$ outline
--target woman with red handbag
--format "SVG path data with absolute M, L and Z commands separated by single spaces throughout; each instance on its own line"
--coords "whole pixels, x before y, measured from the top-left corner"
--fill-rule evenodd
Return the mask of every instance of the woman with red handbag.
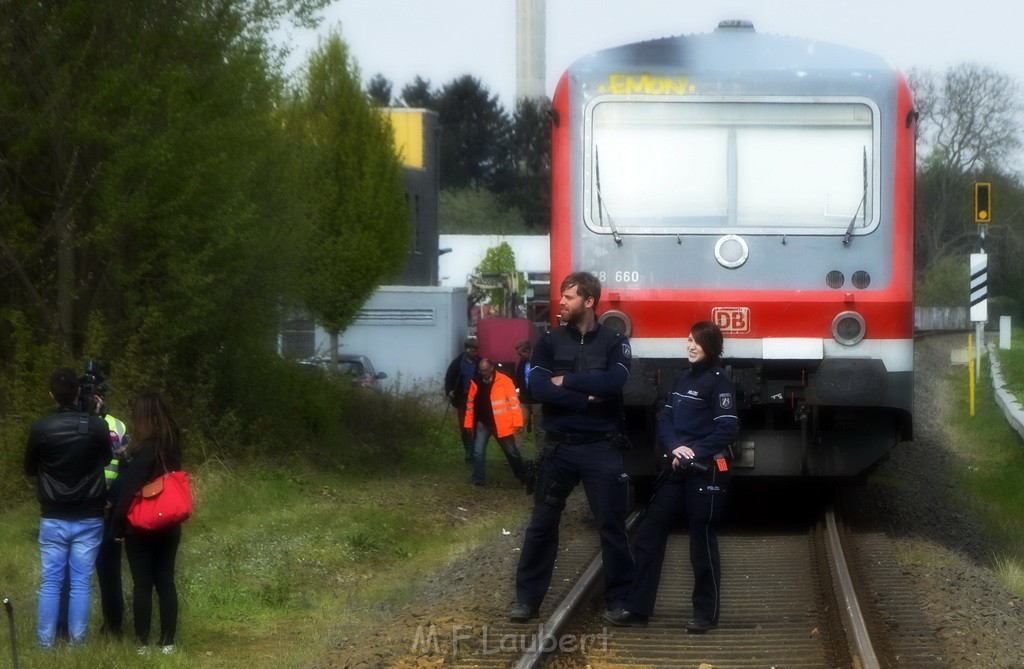
M 112 512 L 111 531 L 115 540 L 123 541 L 133 581 L 133 603 L 135 632 L 140 643 L 139 654 L 148 653 L 152 615 L 152 593 L 155 588 L 159 600 L 160 630 L 158 645 L 163 654 L 173 654 L 178 613 L 178 601 L 174 577 L 175 560 L 181 537 L 180 523 L 156 530 L 139 529 L 129 522 L 130 509 L 147 486 L 167 473 L 180 471 L 182 456 L 179 428 L 165 399 L 157 392 L 148 392 L 140 395 L 134 402 L 132 442 L 126 448 L 127 465 L 123 463 L 115 485 L 119 487 Z

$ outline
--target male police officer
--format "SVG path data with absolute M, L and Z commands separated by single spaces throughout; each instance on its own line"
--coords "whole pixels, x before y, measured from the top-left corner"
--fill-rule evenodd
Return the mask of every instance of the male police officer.
M 620 430 L 623 422 L 622 389 L 627 380 L 630 366 L 630 348 L 626 336 L 597 324 L 595 312 L 601 291 L 600 281 L 590 273 L 579 272 L 568 275 L 561 284 L 560 318 L 565 325 L 546 334 L 538 342 L 531 361 L 530 387 L 534 399 L 542 403 L 542 423 L 546 436 L 531 520 L 526 530 L 517 573 L 516 602 L 510 610 L 510 619 L 522 623 L 538 616 L 540 604 L 550 584 L 557 551 L 560 518 L 569 493 L 581 480 L 600 535 L 605 578 L 605 598 L 608 610 L 620 609 L 628 593 L 632 577 L 633 563 L 625 527 L 628 487 L 628 478 L 623 469 Z

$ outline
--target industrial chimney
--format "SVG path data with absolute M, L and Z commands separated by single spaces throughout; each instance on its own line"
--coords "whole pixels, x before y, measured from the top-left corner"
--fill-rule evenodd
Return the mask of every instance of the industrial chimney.
M 546 95 L 545 86 L 545 19 L 546 5 L 545 0 L 516 0 L 516 97 L 542 98 Z

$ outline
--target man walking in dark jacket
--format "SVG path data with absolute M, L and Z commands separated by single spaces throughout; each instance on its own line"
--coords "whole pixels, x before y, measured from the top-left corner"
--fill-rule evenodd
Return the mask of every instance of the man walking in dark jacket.
M 464 428 L 467 398 L 471 381 L 475 373 L 479 360 L 477 339 L 469 336 L 464 343 L 464 353 L 452 360 L 447 369 L 444 384 L 444 391 L 448 400 L 457 411 L 457 418 L 464 449 L 465 462 L 474 463 L 475 440 L 471 431 Z
M 513 345 L 520 359 L 515 368 L 513 379 L 517 390 L 527 432 L 531 432 L 533 427 L 533 400 L 529 385 L 529 377 L 531 366 L 532 345 L 529 340 L 522 340 Z
M 70 576 L 69 628 L 70 642 L 75 645 L 84 643 L 89 614 L 91 576 L 103 535 L 103 515 L 106 498 L 104 468 L 111 459 L 111 445 L 108 427 L 103 419 L 78 410 L 80 388 L 74 371 L 65 368 L 55 371 L 50 380 L 50 395 L 58 405 L 57 413 L 35 420 L 30 430 L 24 464 L 26 475 L 37 476 L 37 495 L 41 509 L 39 537 L 42 567 L 38 614 L 37 641 L 41 647 L 52 648 L 55 639 L 61 587 L 67 569 Z

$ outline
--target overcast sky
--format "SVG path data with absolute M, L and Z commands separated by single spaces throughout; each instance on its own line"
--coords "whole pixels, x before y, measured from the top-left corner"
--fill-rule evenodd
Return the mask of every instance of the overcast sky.
M 550 96 L 559 77 L 572 61 L 596 50 L 640 40 L 710 31 L 723 19 L 750 19 L 758 32 L 811 38 L 865 49 L 880 54 L 904 71 L 912 67 L 942 70 L 966 60 L 981 63 L 1011 75 L 1024 85 L 1024 49 L 1022 45 L 1022 0 L 716 0 L 701 2 L 678 0 L 547 0 L 546 35 L 546 92 Z M 515 0 L 337 0 L 325 12 L 320 33 L 339 28 L 366 80 L 379 72 L 393 82 L 395 95 L 418 74 L 429 80 L 436 89 L 461 74 L 474 74 L 511 110 L 515 94 Z M 316 45 L 317 33 L 293 30 L 284 37 L 294 48 L 289 68 L 296 68 Z

